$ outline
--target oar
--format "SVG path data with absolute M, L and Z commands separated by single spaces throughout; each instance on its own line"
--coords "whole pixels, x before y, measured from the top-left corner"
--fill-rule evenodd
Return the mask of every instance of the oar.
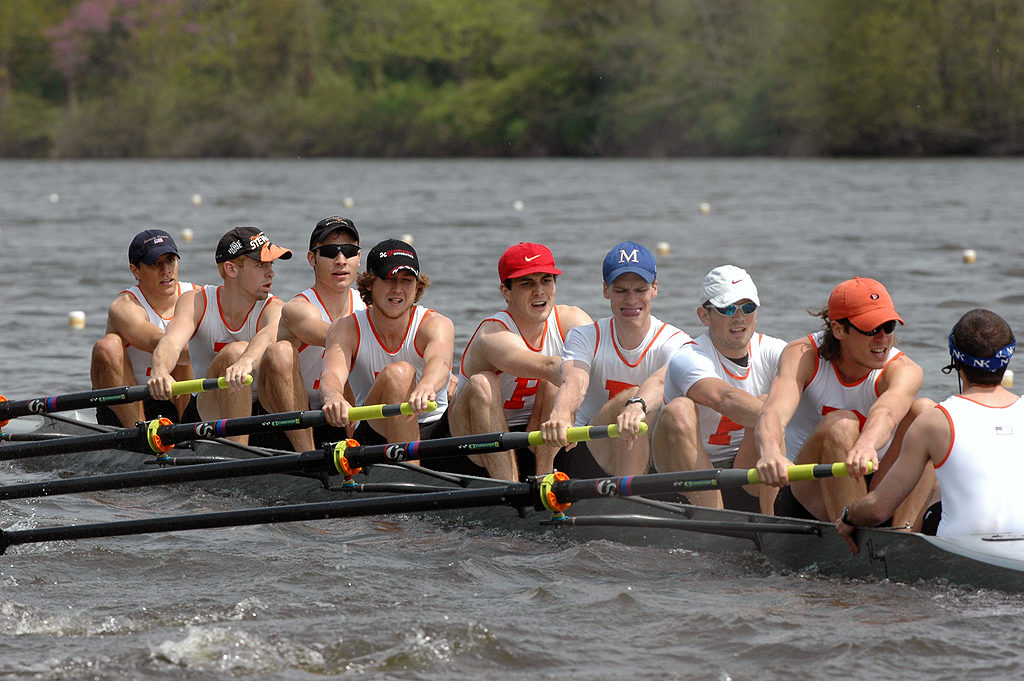
M 192 440 L 298 429 L 323 425 L 327 421 L 320 410 L 268 414 L 257 416 L 205 421 L 196 423 L 173 424 L 166 418 L 140 424 L 136 427 L 120 429 L 110 432 L 39 442 L 11 444 L 0 447 L 0 460 L 10 460 L 105 449 L 147 448 L 153 452 L 161 453 L 171 450 L 176 443 Z M 350 408 L 349 415 L 350 420 L 365 420 L 413 413 L 412 407 L 407 403 L 384 405 L 372 405 Z M 436 403 L 430 402 L 428 411 L 436 409 Z
M 148 386 L 126 386 L 101 389 L 83 392 L 21 400 L 8 401 L 5 397 L 0 396 L 0 426 L 6 425 L 11 418 L 33 414 L 40 414 L 107 405 L 118 405 L 139 401 L 150 397 Z M 228 387 L 224 377 L 173 382 L 172 391 L 174 395 L 204 392 Z M 246 378 L 246 384 L 252 383 L 251 375 Z
M 267 457 L 190 464 L 177 468 L 166 468 L 0 486 L 0 499 L 14 499 L 140 487 L 144 486 L 282 473 L 291 474 L 306 474 L 353 475 L 350 459 L 357 456 L 361 465 L 405 460 L 422 455 L 427 459 L 462 456 L 468 453 L 485 453 L 513 448 L 541 440 L 540 430 L 527 433 L 497 433 L 446 438 L 389 445 L 359 446 L 351 444 L 344 448 L 339 444 L 295 454 L 283 454 Z M 570 443 L 618 436 L 617 427 L 613 425 L 570 428 L 566 432 Z M 171 458 L 157 458 L 157 462 L 175 463 Z
M 410 496 L 398 495 L 248 509 L 242 510 L 68 526 L 0 531 L 0 554 L 11 546 L 29 543 L 250 525 L 412 512 L 445 510 L 504 505 L 523 510 L 530 507 L 559 513 L 573 501 L 609 496 L 628 496 L 643 488 L 659 493 L 675 491 L 679 481 L 694 478 L 690 473 L 703 474 L 704 479 L 720 487 L 749 485 L 756 476 L 741 470 L 747 476 L 727 475 L 709 475 L 710 471 L 634 476 L 626 478 L 603 478 L 571 481 L 559 474 L 550 474 L 543 479 L 522 483 L 511 482 L 491 487 L 432 492 Z M 845 464 L 811 466 L 809 471 L 790 469 L 791 479 L 807 479 L 846 474 Z

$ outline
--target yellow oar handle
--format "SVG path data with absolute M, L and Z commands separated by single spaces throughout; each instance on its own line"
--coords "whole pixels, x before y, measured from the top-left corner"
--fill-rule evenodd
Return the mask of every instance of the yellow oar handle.
M 835 463 L 830 465 L 824 464 L 806 464 L 787 466 L 789 482 L 809 480 L 826 477 L 840 477 L 849 475 L 846 463 Z M 749 484 L 758 484 L 762 482 L 756 469 L 748 469 L 747 478 Z M 873 472 L 873 466 L 869 463 L 869 473 Z
M 349 408 L 348 417 L 350 421 L 354 421 L 376 419 L 403 414 L 410 415 L 414 413 L 411 406 L 407 401 L 399 404 L 390 404 L 368 405 Z M 434 411 L 437 407 L 437 403 L 433 401 L 429 401 L 425 412 L 429 412 Z
M 224 377 L 220 377 L 215 379 L 211 378 L 182 381 L 177 381 L 172 384 L 172 395 L 179 395 L 204 392 L 212 390 L 228 388 L 228 383 Z M 249 385 L 253 382 L 253 378 L 251 374 L 247 374 L 244 383 L 245 385 Z
M 566 434 L 568 442 L 580 442 L 589 441 L 594 439 L 615 438 L 620 436 L 618 428 L 616 424 L 612 424 L 605 426 L 592 426 L 572 427 L 566 428 Z M 544 444 L 544 439 L 541 431 L 531 431 L 529 434 L 529 445 L 540 445 Z M 648 425 L 642 421 L 640 424 L 640 433 L 645 433 L 648 429 Z

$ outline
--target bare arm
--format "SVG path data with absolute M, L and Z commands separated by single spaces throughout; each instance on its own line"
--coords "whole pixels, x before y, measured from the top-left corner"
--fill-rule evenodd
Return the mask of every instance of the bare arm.
M 790 462 L 786 456 L 785 429 L 797 408 L 805 386 L 812 378 L 816 365 L 816 350 L 809 339 L 804 338 L 794 341 L 787 346 L 780 357 L 778 374 L 771 387 L 755 426 L 755 440 L 760 458 L 756 466 L 762 481 L 766 484 L 780 486 L 788 484 L 787 468 Z
M 151 354 L 164 334 L 164 331 L 151 322 L 144 308 L 132 295 L 126 293 L 117 297 L 108 308 L 107 325 L 107 330 L 120 336 L 126 343 Z
M 325 348 L 327 331 L 331 324 L 324 320 L 315 306 L 301 295 L 287 302 L 282 308 L 277 340 L 289 340 L 297 345 L 302 343 Z
M 341 427 L 348 426 L 348 412 L 351 406 L 344 397 L 344 389 L 349 377 L 352 355 L 355 350 L 358 337 L 355 317 L 344 317 L 331 324 L 326 336 L 326 346 L 324 358 L 324 369 L 321 377 L 320 390 L 324 416 L 331 425 Z
M 194 290 L 183 293 L 176 303 L 174 315 L 162 337 L 154 348 L 151 374 L 148 385 L 151 396 L 158 400 L 168 400 L 172 398 L 172 380 L 171 373 L 174 369 L 182 352 L 186 347 L 205 311 L 205 297 L 199 295 Z
M 484 371 L 504 372 L 514 376 L 547 380 L 557 385 L 560 377 L 561 358 L 557 356 L 549 356 L 530 350 L 519 335 L 507 329 L 497 322 L 488 322 L 482 326 L 471 345 L 463 366 L 465 373 L 471 375 Z
M 758 397 L 727 383 L 723 380 L 718 378 L 706 378 L 698 381 L 687 392 L 687 397 L 695 402 L 706 406 L 727 417 L 736 423 L 745 427 L 752 427 L 756 426 L 763 404 L 762 400 Z
M 248 343 L 245 350 L 235 363 L 225 369 L 225 378 L 231 388 L 238 391 L 243 387 L 246 376 L 252 375 L 255 368 L 259 363 L 268 347 L 277 339 L 278 329 L 283 303 L 279 298 L 272 298 L 264 307 L 261 314 L 258 331 Z
M 454 326 L 450 319 L 435 312 L 430 312 L 420 325 L 416 339 L 417 349 L 421 351 L 424 361 L 424 368 L 419 381 L 411 392 L 408 401 L 417 415 L 425 410 L 429 401 L 434 401 L 438 392 L 446 390 L 451 375 L 454 341 Z
M 578 360 L 570 360 L 562 363 L 560 374 L 560 384 L 548 420 L 541 424 L 540 429 L 547 445 L 563 448 L 569 444 L 566 435 L 566 429 L 572 426 L 574 417 L 586 394 L 590 378 L 590 366 Z
M 888 442 L 897 427 L 909 410 L 923 382 L 923 372 L 919 366 L 904 355 L 893 360 L 883 371 L 879 386 L 881 393 L 868 412 L 864 425 L 859 436 L 848 453 L 846 459 L 847 466 L 861 475 L 868 474 L 868 462 L 877 470 L 878 464 L 878 450 Z
M 640 432 L 640 425 L 645 419 L 647 412 L 654 412 L 662 406 L 664 395 L 665 380 L 668 369 L 668 363 L 649 376 L 639 387 L 636 397 L 642 398 L 647 406 L 646 413 L 641 403 L 634 403 L 625 405 L 616 420 L 620 435 L 630 440 L 636 439 Z

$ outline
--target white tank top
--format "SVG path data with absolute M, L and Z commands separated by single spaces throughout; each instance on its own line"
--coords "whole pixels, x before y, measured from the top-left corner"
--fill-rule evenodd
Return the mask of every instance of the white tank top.
M 728 384 L 755 396 L 768 393 L 771 384 L 777 374 L 779 358 L 786 345 L 784 340 L 756 333 L 752 336 L 748 346 L 748 365 L 742 367 L 720 354 L 714 346 L 709 334 L 705 332 L 695 339 L 695 345 L 677 352 L 670 362 L 665 388 L 665 402 L 686 394 L 691 387 L 700 380 L 711 377 L 719 378 Z M 744 438 L 744 427 L 708 406 L 697 404 L 701 437 L 708 457 L 716 466 L 725 462 L 731 462 Z
M 320 346 L 313 346 L 303 343 L 298 350 L 300 374 L 307 393 L 310 409 L 315 410 L 322 408 L 322 401 L 319 394 L 319 387 L 324 361 L 324 348 Z M 319 296 L 311 286 L 298 294 L 309 302 L 318 310 L 323 321 L 330 323 L 335 321 L 328 312 Z M 365 304 L 353 289 L 349 289 L 351 312 L 366 309 Z
M 511 427 L 527 424 L 532 414 L 536 394 L 541 379 L 518 377 L 501 371 L 497 372 L 500 382 L 506 424 Z M 545 356 L 556 357 L 560 356 L 563 348 L 563 338 L 556 305 L 545 321 L 545 330 L 539 347 L 533 347 L 523 338 L 524 343 L 528 349 Z M 462 390 L 469 378 L 463 371 L 465 357 L 480 327 L 487 322 L 498 322 L 507 329 L 523 337 L 511 316 L 504 309 L 481 321 L 463 352 L 456 395 Z
M 363 406 L 379 372 L 388 365 L 400 361 L 406 361 L 415 368 L 417 382 L 421 377 L 426 363 L 415 347 L 415 339 L 425 315 L 432 310 L 416 304 L 412 310 L 410 321 L 402 341 L 396 349 L 390 350 L 383 346 L 369 318 L 368 310 L 361 310 L 353 314 L 357 327 L 357 345 L 351 361 L 349 380 L 357 405 Z M 436 394 L 437 407 L 434 411 L 420 414 L 418 420 L 420 424 L 432 423 L 443 415 L 447 407 L 447 389 L 443 386 Z
M 256 301 L 243 322 L 237 329 L 229 328 L 221 311 L 219 296 L 223 285 L 207 285 L 197 290 L 197 295 L 203 296 L 206 303 L 204 312 L 195 332 L 189 342 L 189 349 L 195 377 L 205 377 L 210 364 L 218 352 L 231 342 L 240 341 L 248 342 L 255 336 L 259 328 L 260 317 L 267 304 L 277 298 L 269 295 L 267 299 Z M 252 388 L 254 401 L 257 397 L 255 369 L 254 368 Z
M 1012 471 L 1019 470 L 1024 462 L 1024 400 L 1019 399 L 1010 406 L 999 408 L 982 405 L 958 394 L 946 399 L 937 407 L 946 413 L 953 434 L 950 450 L 935 469 L 942 494 L 942 513 L 937 532 L 938 536 L 956 536 L 1005 532 L 1024 533 L 1024 496 Z
M 603 318 L 590 325 L 575 327 L 568 332 L 562 354 L 562 361 L 580 361 L 590 366 L 590 378 L 587 393 L 574 421 L 576 426 L 587 425 L 600 408 L 613 397 L 624 390 L 638 386 L 648 377 L 667 363 L 679 348 L 693 342 L 689 335 L 674 326 L 664 323 L 652 316 L 650 327 L 642 342 L 635 349 L 627 350 L 620 347 L 614 335 L 614 317 Z
M 126 347 L 126 353 L 132 365 L 136 385 L 143 385 L 147 382 L 151 372 L 152 354 L 129 344 Z M 155 311 L 146 298 L 137 284 L 120 292 L 130 294 L 143 308 L 147 314 L 148 320 L 164 332 L 174 315 L 165 318 Z M 178 281 L 178 296 L 183 292 L 192 290 L 196 287 L 192 283 Z
M 867 376 L 853 384 L 844 383 L 839 377 L 834 365 L 815 355 L 817 363 L 814 375 L 804 390 L 796 411 L 787 426 L 785 433 L 788 460 L 794 461 L 797 454 L 824 414 L 836 410 L 851 410 L 855 412 L 862 427 L 872 406 L 878 399 L 877 384 L 888 365 L 903 353 L 893 346 L 889 352 L 885 366 L 881 369 L 872 370 Z M 824 331 L 808 336 L 815 348 L 820 347 Z M 892 440 L 892 436 L 878 451 L 879 460 L 883 458 Z

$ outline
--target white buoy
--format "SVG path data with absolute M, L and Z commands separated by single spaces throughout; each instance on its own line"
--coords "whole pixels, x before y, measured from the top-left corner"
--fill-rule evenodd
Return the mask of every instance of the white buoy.
M 513 201 L 513 209 L 518 212 L 523 211 L 525 207 L 524 202 L 520 200 Z
M 976 262 L 977 258 L 977 252 L 973 249 L 965 249 L 962 253 L 962 259 L 965 264 L 972 264 Z
M 192 197 L 192 205 L 199 207 L 202 203 L 202 197 L 199 193 L 195 193 Z
M 60 198 L 58 193 L 55 192 L 50 194 L 48 198 L 50 203 L 55 204 L 59 202 Z
M 187 228 L 182 229 L 181 234 L 182 241 L 187 243 L 192 241 L 194 237 L 194 232 L 191 228 Z
M 670 252 L 671 248 L 668 242 L 663 241 L 657 243 L 656 248 L 656 252 L 660 255 L 666 255 Z
M 414 245 L 414 238 L 412 234 L 403 234 L 400 240 L 410 245 Z
M 699 206 L 699 213 L 706 215 L 711 212 L 711 208 L 710 204 L 706 202 L 702 202 Z
M 1013 377 L 1014 379 L 1013 371 L 1009 369 L 1006 369 L 1003 376 L 1001 383 L 1003 387 L 1008 388 L 1013 388 Z
M 78 310 L 73 310 L 68 313 L 68 318 L 69 326 L 74 329 L 84 329 L 86 325 L 86 316 L 84 311 Z
M 345 208 L 350 209 L 354 206 L 354 199 L 351 197 L 345 197 L 343 201 L 343 204 Z

